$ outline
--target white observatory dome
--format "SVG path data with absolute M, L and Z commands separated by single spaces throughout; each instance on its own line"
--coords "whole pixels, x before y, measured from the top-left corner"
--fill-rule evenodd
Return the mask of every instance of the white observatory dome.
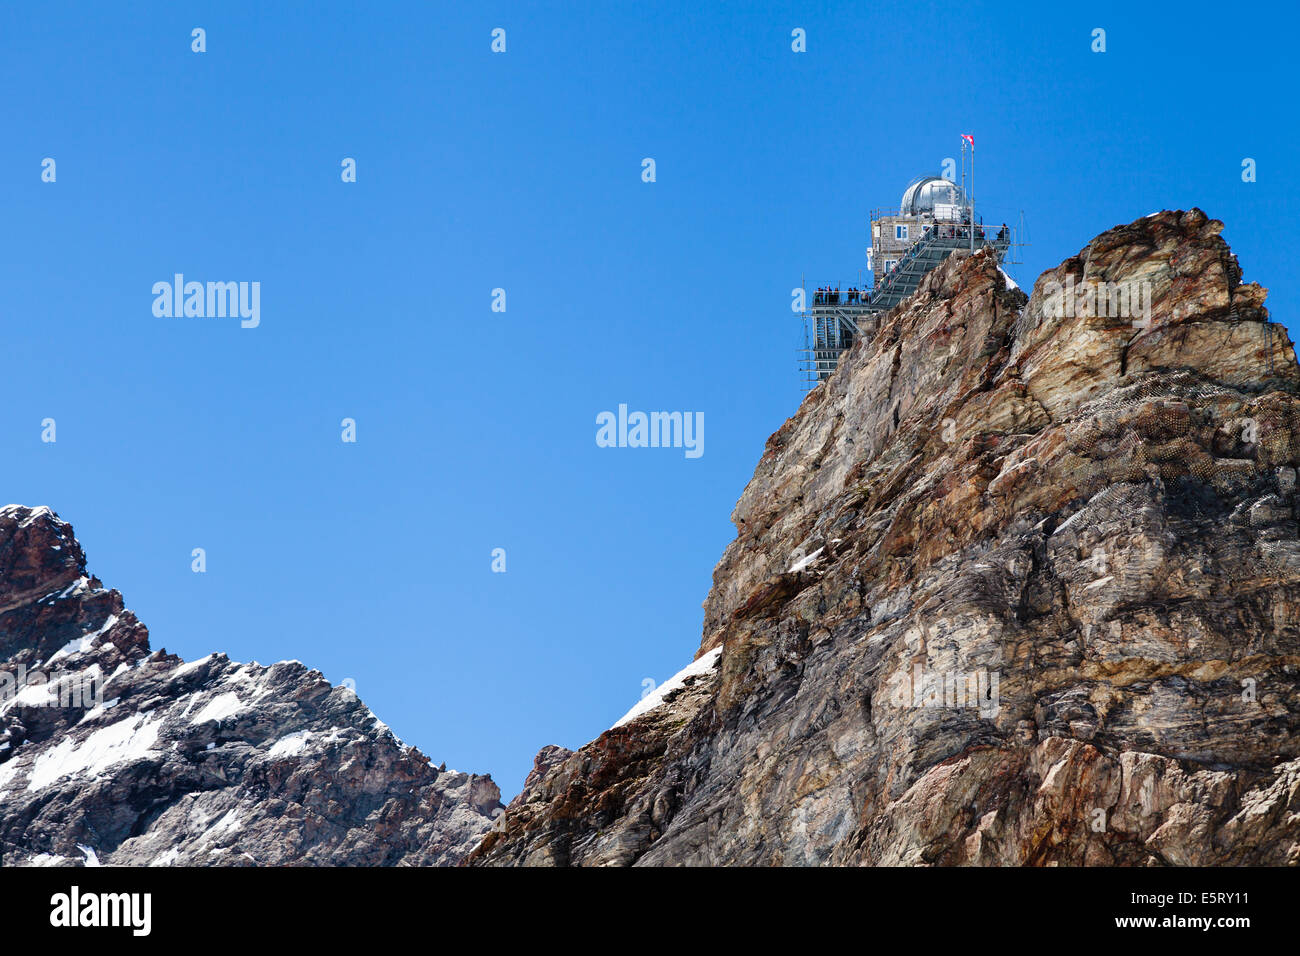
M 904 192 L 900 207 L 900 215 L 936 215 L 940 218 L 951 218 L 956 210 L 965 205 L 961 187 L 951 181 L 938 177 L 923 177 L 910 184 Z

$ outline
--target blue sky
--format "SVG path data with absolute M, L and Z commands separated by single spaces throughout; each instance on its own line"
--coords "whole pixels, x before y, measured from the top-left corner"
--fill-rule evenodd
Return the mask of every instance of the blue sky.
M 734 534 L 728 517 L 764 446 L 801 398 L 795 351 L 803 334 L 789 307 L 792 286 L 858 282 L 871 208 L 895 203 L 907 182 L 957 155 L 960 132 L 976 134 L 978 203 L 994 222 L 1026 212 L 1032 244 L 1012 273 L 1024 285 L 1105 229 L 1162 208 L 1198 205 L 1220 220 L 1248 278 L 1268 286 L 1274 319 L 1289 323 L 1297 307 L 1294 163 L 1299 145 L 1289 75 L 1296 8 L 1258 3 L 1228 15 L 1220 5 L 810 4 L 250 4 L 42 5 L 0 11 L 0 103 L 4 376 L 0 379 L 4 501 L 50 505 L 73 524 L 96 572 L 149 625 L 154 645 L 190 658 L 221 649 L 237 660 L 297 658 L 356 689 L 400 737 L 456 768 L 491 772 L 511 796 L 543 744 L 582 745 L 637 701 L 645 678 L 666 679 L 694 656 L 713 566 Z M 153 316 L 151 286 L 180 272 L 194 280 L 261 282 L 261 324 Z M 704 412 L 706 450 L 597 448 L 595 416 L 618 407 Z M 357 159 L 357 183 L 340 181 L 342 158 Z M 342 418 L 357 420 L 357 443 L 340 441 Z M 191 572 L 192 548 L 207 550 L 207 573 Z M 506 549 L 507 573 L 491 573 L 491 550 Z M 790 51 L 793 28 L 807 30 L 807 53 Z M 1258 182 L 1240 181 L 1244 157 L 1257 160 Z M 57 443 L 41 442 L 42 419 L 57 420 Z M 657 182 L 641 182 L 642 158 L 656 159 Z M 494 27 L 506 29 L 507 52 L 489 50 Z M 206 53 L 191 52 L 192 28 L 206 29 Z M 507 312 L 491 312 L 492 289 L 506 289 Z M 57 182 L 41 182 L 43 158 L 56 159 Z M 1095 27 L 1106 29 L 1107 52 L 1090 51 Z

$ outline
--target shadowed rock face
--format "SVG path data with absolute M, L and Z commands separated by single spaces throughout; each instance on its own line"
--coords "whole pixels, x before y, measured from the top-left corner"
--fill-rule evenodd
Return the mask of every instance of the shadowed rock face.
M 69 526 L 46 508 L 0 508 L 0 861 L 5 865 L 105 863 L 127 865 L 264 865 L 287 864 L 420 865 L 456 863 L 503 812 L 491 777 L 439 770 L 414 748 L 406 747 L 347 689 L 330 685 L 319 673 L 293 661 L 266 666 L 236 663 L 219 654 L 186 664 L 174 655 L 150 651 L 147 630 L 123 604 L 121 595 L 86 574 L 86 559 Z
M 701 654 L 721 646 L 721 663 L 649 712 L 574 752 L 547 750 L 521 794 L 469 859 L 476 864 L 1300 864 L 1300 562 L 1295 493 L 1300 444 L 1300 370 L 1284 328 L 1268 323 L 1262 287 L 1245 284 L 1216 222 L 1195 210 L 1158 214 L 1109 231 L 1038 281 L 1027 303 L 985 254 L 947 262 L 845 358 L 772 438 L 732 517 L 739 533 L 718 564 L 706 603 Z M 1104 289 L 1107 282 L 1145 290 L 1150 315 L 1105 316 L 1078 298 L 1066 306 L 1058 289 Z

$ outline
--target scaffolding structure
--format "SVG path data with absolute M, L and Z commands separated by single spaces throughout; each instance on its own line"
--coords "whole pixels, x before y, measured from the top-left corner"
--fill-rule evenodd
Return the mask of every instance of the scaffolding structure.
M 963 143 L 963 187 L 937 177 L 924 177 L 910 183 L 897 213 L 893 207 L 873 209 L 870 215 L 872 247 L 868 254 L 868 265 L 874 265 L 872 290 L 820 287 L 811 294 L 803 288 L 804 346 L 799 350 L 802 381 L 806 391 L 829 378 L 837 366 L 841 355 L 858 340 L 875 336 L 882 315 L 912 295 L 926 275 L 952 255 L 970 255 L 984 248 L 993 248 L 1000 262 L 1019 263 L 1018 250 L 1026 244 L 1023 212 L 1016 226 L 986 227 L 974 211 L 974 201 L 965 191 L 965 147 Z M 927 202 L 923 192 L 954 202 Z M 913 239 L 910 230 L 920 231 Z

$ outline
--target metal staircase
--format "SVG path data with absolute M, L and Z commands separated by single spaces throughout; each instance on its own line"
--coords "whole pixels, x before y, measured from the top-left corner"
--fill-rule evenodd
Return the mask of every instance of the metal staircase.
M 863 293 L 858 302 L 847 303 L 843 293 L 835 295 L 832 301 L 815 301 L 802 315 L 805 321 L 805 342 L 801 352 L 800 368 L 805 388 L 810 389 L 831 376 L 837 366 L 840 356 L 857 338 L 874 336 L 880 316 L 916 292 L 924 276 L 954 253 L 970 253 L 972 244 L 968 226 L 941 224 L 939 228 L 926 233 L 904 255 L 869 294 Z M 977 224 L 973 249 L 994 248 L 1001 262 L 1011 245 L 1010 233 L 995 238 L 982 238 Z
M 935 230 L 925 233 L 872 291 L 869 298 L 869 308 L 875 311 L 886 311 L 897 305 L 916 291 L 925 275 L 955 252 L 970 251 L 971 241 L 967 226 L 952 227 L 955 235 L 941 235 Z M 1009 234 L 995 239 L 980 238 L 977 231 L 973 246 L 976 251 L 991 245 L 996 251 L 1000 261 L 1011 244 Z

